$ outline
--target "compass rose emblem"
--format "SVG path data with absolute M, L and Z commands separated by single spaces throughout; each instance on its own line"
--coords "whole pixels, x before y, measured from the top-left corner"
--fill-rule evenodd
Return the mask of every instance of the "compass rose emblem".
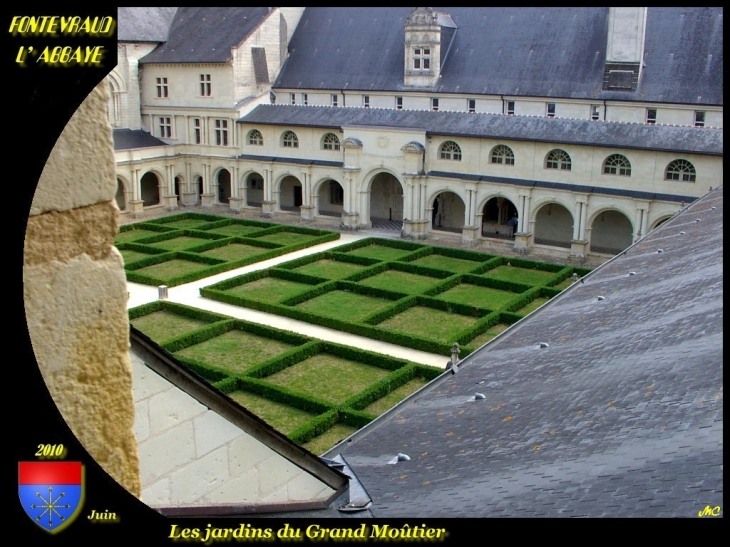
M 83 476 L 83 467 L 81 462 L 19 462 L 19 471 L 18 478 L 20 502 L 27 515 L 38 525 L 50 533 L 58 532 L 70 524 L 80 511 L 82 505 L 84 489 Z

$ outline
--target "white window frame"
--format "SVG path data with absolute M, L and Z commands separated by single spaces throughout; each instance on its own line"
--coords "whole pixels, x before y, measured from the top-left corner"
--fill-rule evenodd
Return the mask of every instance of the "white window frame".
M 221 146 L 228 146 L 228 120 L 222 119 L 216 119 L 214 123 L 215 127 L 216 145 Z
M 591 120 L 594 121 L 599 121 L 600 119 L 600 109 L 599 105 L 591 105 L 590 110 Z
M 437 98 L 431 98 L 431 107 L 432 111 L 438 111 L 439 109 L 439 99 Z
M 363 95 L 363 107 L 366 108 L 370 108 L 370 96 L 368 95 Z
M 195 144 L 202 144 L 202 125 L 201 118 L 193 118 L 194 138 Z
M 556 103 L 547 103 L 546 106 L 546 116 L 549 118 L 553 118 L 555 117 L 556 107 Z
M 421 70 L 426 71 L 431 70 L 431 60 L 432 50 L 431 46 L 427 47 L 418 46 L 413 48 L 413 70 Z
M 160 133 L 160 138 L 172 138 L 172 128 L 171 117 L 167 116 L 158 116 L 158 121 Z
M 613 154 L 604 159 L 603 170 L 603 174 L 609 175 L 626 176 L 631 176 L 631 164 L 628 158 L 621 154 Z
M 395 99 L 396 106 L 396 110 L 402 110 L 403 108 L 403 97 L 401 96 L 396 96 Z
M 507 114 L 510 115 L 515 115 L 515 101 L 507 101 Z
M 652 125 L 656 124 L 657 116 L 657 109 L 653 108 L 647 108 L 646 115 L 646 124 L 650 124 Z
M 476 111 L 476 99 L 467 99 L 467 112 L 470 113 L 475 113 Z
M 325 150 L 336 151 L 340 150 L 340 140 L 335 134 L 330 132 L 324 135 L 322 141 L 322 149 Z
M 705 125 L 705 111 L 695 111 L 694 114 L 694 126 L 697 127 L 704 127 Z
M 248 132 L 247 138 L 247 144 L 254 146 L 263 146 L 264 142 L 263 141 L 263 136 L 261 132 L 257 129 L 253 129 Z
M 506 145 L 500 144 L 493 148 L 490 154 L 490 164 L 513 165 L 515 164 L 514 157 L 514 152 L 510 147 Z
M 439 158 L 443 160 L 458 161 L 462 161 L 462 151 L 460 147 L 457 142 L 451 141 L 445 141 L 439 148 Z
M 306 93 L 302 93 L 301 96 L 301 104 L 306 106 L 307 104 L 308 106 L 308 94 Z
M 282 146 L 286 148 L 299 148 L 299 143 L 298 136 L 292 130 L 288 130 L 283 133 L 282 138 Z
M 168 77 L 156 77 L 156 82 L 157 98 L 169 98 L 168 85 Z
M 331 94 L 331 106 L 336 107 L 338 106 L 338 94 Z
M 200 88 L 200 97 L 208 97 L 212 96 L 212 83 L 211 74 L 200 74 L 199 82 Z
M 290 104 L 292 105 L 296 105 L 296 94 L 294 93 L 290 93 Z

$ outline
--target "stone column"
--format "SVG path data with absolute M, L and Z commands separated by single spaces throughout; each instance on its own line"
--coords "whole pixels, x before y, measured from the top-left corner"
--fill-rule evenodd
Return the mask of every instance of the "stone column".
M 211 178 L 211 165 L 208 163 L 203 163 L 203 193 L 201 196 L 201 207 L 212 207 L 216 200 L 216 195 L 214 189 L 213 182 Z
M 273 168 L 264 169 L 264 198 L 262 201 L 262 211 L 261 216 L 264 218 L 271 218 L 276 210 L 276 201 L 273 197 Z
M 168 212 L 178 209 L 178 199 L 174 189 L 174 165 L 169 164 L 165 166 L 165 176 L 162 182 L 163 190 L 161 193 L 162 197 L 162 202 Z
M 574 221 L 573 238 L 571 242 L 571 249 L 569 257 L 582 263 L 585 259 L 588 249 L 589 244 L 586 231 L 587 215 L 587 207 L 588 195 L 579 195 L 576 199 L 576 203 L 574 215 Z
M 229 169 L 231 173 L 231 195 L 229 198 L 229 206 L 232 211 L 236 212 L 240 212 L 245 203 L 244 198 L 241 194 L 239 184 L 240 168 L 236 165 L 231 165 Z
M 192 206 L 196 204 L 197 198 L 197 193 L 194 187 L 194 182 L 192 179 L 192 167 L 190 162 L 185 162 L 185 181 L 184 188 L 182 192 L 182 203 L 187 206 Z
M 315 220 L 315 207 L 313 204 L 311 193 L 312 189 L 311 178 L 311 172 L 302 172 L 302 204 L 300 207 L 300 220 L 304 222 L 310 222 Z
M 519 196 L 518 213 L 518 226 L 514 241 L 514 250 L 523 254 L 527 254 L 532 245 L 533 236 L 529 220 L 531 212 L 530 207 L 530 192 L 520 192 Z

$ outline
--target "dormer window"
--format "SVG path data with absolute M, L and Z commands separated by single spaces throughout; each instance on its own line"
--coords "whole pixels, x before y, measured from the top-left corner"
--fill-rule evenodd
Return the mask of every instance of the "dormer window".
M 431 66 L 431 48 L 426 48 L 418 47 L 414 49 L 413 62 L 413 66 L 414 70 L 430 70 Z

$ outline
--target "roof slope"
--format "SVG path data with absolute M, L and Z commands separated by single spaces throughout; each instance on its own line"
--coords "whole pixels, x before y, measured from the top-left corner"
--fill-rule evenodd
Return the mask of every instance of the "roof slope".
M 122 129 L 113 129 L 114 151 L 152 147 L 161 146 L 167 146 L 167 144 L 144 130 Z
M 167 40 L 171 23 L 178 8 L 174 7 L 118 7 L 118 40 L 134 42 L 163 42 Z
M 487 516 L 693 517 L 706 506 L 722 506 L 723 458 L 723 187 L 701 198 L 613 260 L 605 264 L 488 345 L 465 358 L 456 374 L 445 373 L 428 387 L 329 452 L 341 452 L 372 497 L 374 517 Z M 410 456 L 412 461 L 387 464 L 399 451 Z M 487 398 L 469 402 L 478 391 Z
M 532 141 L 670 151 L 677 153 L 693 153 L 723 155 L 723 129 L 601 122 L 585 120 L 457 112 L 443 112 L 364 108 L 339 108 L 324 106 L 260 105 L 238 121 L 243 123 L 336 128 L 347 126 L 381 126 L 423 130 L 428 134 Z
M 646 71 L 636 92 L 602 92 L 608 28 L 608 8 L 549 8 L 501 7 L 479 8 L 450 7 L 433 9 L 450 14 L 458 27 L 442 69 L 441 77 L 435 88 L 422 90 L 428 92 L 526 96 L 664 101 L 695 104 L 722 104 L 722 8 L 648 8 L 645 57 Z M 274 87 L 279 88 L 403 91 L 404 47 L 404 23 L 412 8 L 318 8 L 306 9 L 289 45 L 291 54 Z
M 180 7 L 177 12 L 171 26 L 168 41 L 141 59 L 139 63 L 225 63 L 231 59 L 231 48 L 236 47 L 254 31 L 266 18 L 270 12 L 270 8 L 238 7 Z

